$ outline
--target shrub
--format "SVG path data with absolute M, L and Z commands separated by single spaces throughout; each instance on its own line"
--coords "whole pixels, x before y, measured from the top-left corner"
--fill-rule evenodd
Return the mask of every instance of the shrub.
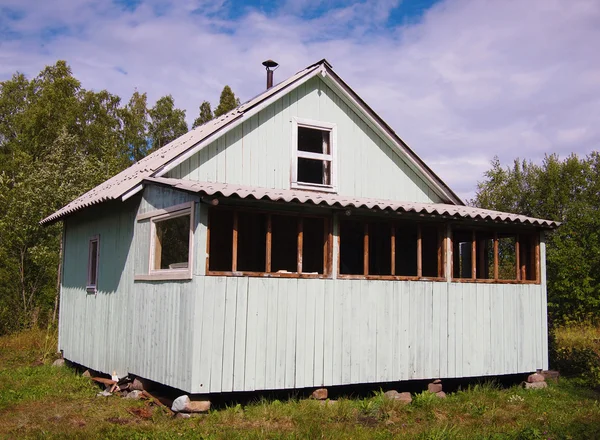
M 551 360 L 552 366 L 560 371 L 562 375 L 580 377 L 591 386 L 596 387 L 600 386 L 600 326 L 595 326 L 588 324 L 579 324 L 555 328 L 553 333 L 553 337 L 551 353 Z

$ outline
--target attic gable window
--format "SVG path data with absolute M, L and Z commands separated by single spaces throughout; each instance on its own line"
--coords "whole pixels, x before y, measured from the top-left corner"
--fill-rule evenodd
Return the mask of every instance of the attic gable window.
M 98 277 L 99 255 L 99 235 L 95 235 L 89 239 L 88 254 L 88 270 L 86 288 L 88 292 L 94 293 L 97 291 Z
M 291 188 L 308 189 L 335 192 L 336 188 L 335 158 L 336 152 L 336 124 L 293 118 L 293 150 L 292 177 Z

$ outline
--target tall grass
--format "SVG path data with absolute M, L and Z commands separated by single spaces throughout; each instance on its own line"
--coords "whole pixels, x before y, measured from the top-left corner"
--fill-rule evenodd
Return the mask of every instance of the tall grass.
M 562 375 L 572 376 L 576 376 L 584 380 L 588 384 L 595 387 L 600 387 L 600 325 L 582 324 L 576 324 L 556 328 L 553 332 L 552 366 L 560 371 Z

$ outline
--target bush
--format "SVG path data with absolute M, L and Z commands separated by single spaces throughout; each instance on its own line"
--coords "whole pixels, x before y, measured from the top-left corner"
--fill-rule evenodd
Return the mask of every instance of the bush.
M 600 387 L 600 326 L 595 326 L 588 324 L 580 324 L 561 327 L 556 328 L 553 333 L 553 337 L 551 353 L 551 361 L 553 368 L 558 369 L 564 376 L 575 376 L 581 378 L 592 387 Z

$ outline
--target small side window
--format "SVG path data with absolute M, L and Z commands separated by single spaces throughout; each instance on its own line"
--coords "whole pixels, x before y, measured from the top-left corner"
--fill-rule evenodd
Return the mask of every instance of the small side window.
M 96 292 L 97 290 L 98 273 L 99 257 L 99 234 L 90 238 L 89 242 L 88 253 L 88 264 L 87 283 L 86 287 L 87 291 L 92 292 Z

